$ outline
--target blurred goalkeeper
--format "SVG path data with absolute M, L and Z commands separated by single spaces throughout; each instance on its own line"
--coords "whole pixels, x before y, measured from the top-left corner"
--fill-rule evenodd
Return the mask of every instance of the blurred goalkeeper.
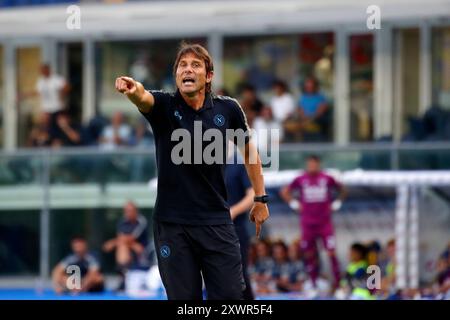
M 180 48 L 174 63 L 174 73 L 177 88 L 176 92 L 146 91 L 142 84 L 128 77 L 119 77 L 116 81 L 116 89 L 127 96 L 150 123 L 155 137 L 156 159 L 158 170 L 157 200 L 155 206 L 154 240 L 158 255 L 158 267 L 169 299 L 202 300 L 202 277 L 205 283 L 208 299 L 242 299 L 245 286 L 238 238 L 231 219 L 224 174 L 228 141 L 214 137 L 220 144 L 222 157 L 221 161 L 209 163 L 204 159 L 189 161 L 192 156 L 202 158 L 209 145 L 201 138 L 195 139 L 196 128 L 223 135 L 229 129 L 243 133 L 241 143 L 234 139 L 243 154 L 245 167 L 255 193 L 254 202 L 249 217 L 256 225 L 256 232 L 259 236 L 262 224 L 269 216 L 260 160 L 255 146 L 249 140 L 249 129 L 245 115 L 237 101 L 229 97 L 217 96 L 211 93 L 211 83 L 213 76 L 213 63 L 208 51 L 199 44 L 183 44 Z M 177 133 L 186 137 L 188 148 L 182 152 L 188 163 L 175 161 L 173 156 L 178 146 L 174 141 Z
M 294 179 L 291 184 L 282 188 L 280 195 L 290 206 L 293 209 L 299 212 L 301 216 L 300 225 L 302 236 L 301 244 L 305 259 L 306 267 L 312 282 L 315 286 L 319 273 L 319 252 L 317 246 L 317 239 L 321 241 L 330 259 L 333 275 L 333 288 L 335 289 L 339 286 L 340 275 L 339 264 L 336 255 L 336 242 L 332 218 L 332 212 L 340 209 L 342 202 L 346 194 L 345 188 L 331 176 L 324 173 L 321 169 L 321 162 L 319 156 L 312 155 L 307 158 L 306 167 L 306 172 Z M 294 200 L 294 193 L 298 193 L 298 200 Z M 337 193 L 337 199 L 333 201 L 333 194 Z

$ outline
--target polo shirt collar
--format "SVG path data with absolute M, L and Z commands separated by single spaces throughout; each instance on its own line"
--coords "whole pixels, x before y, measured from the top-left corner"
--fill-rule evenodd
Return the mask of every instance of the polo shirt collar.
M 198 109 L 200 110 L 195 110 L 186 103 L 186 102 L 179 91 L 178 89 L 176 92 L 176 97 L 179 102 L 184 106 L 195 112 L 199 112 L 203 110 L 211 109 L 213 106 L 213 101 L 211 93 L 206 92 L 205 95 L 205 99 L 202 108 Z

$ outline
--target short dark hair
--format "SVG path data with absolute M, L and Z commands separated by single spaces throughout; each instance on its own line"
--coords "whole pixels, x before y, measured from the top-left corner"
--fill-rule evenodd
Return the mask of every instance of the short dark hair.
M 74 235 L 73 237 L 72 235 L 71 242 L 71 243 L 75 241 L 80 241 L 87 242 L 86 238 L 81 235 Z
M 313 76 L 309 76 L 305 78 L 301 85 L 301 88 L 302 92 L 305 92 L 305 86 L 307 81 L 312 81 L 314 85 L 315 92 L 317 92 L 319 89 L 319 85 L 320 85 L 318 80 Z
M 312 160 L 317 162 L 321 162 L 321 160 L 320 156 L 319 156 L 315 154 L 311 154 L 307 156 L 307 160 Z
M 279 79 L 278 79 L 274 81 L 272 85 L 273 87 L 277 87 L 277 86 L 282 88 L 283 90 L 283 91 L 287 92 L 288 91 L 288 87 L 286 83 L 286 82 L 283 81 Z
M 250 91 L 254 92 L 256 91 L 254 86 L 253 85 L 248 83 L 243 83 L 245 84 L 242 84 L 239 91 L 241 92 L 246 91 Z
M 272 244 L 272 248 L 276 247 L 274 246 L 278 246 L 282 247 L 282 248 L 286 253 L 288 249 L 288 248 L 284 241 L 280 240 L 278 240 L 273 243 Z
M 395 238 L 392 238 L 388 240 L 386 244 L 387 248 L 389 246 L 394 246 L 396 241 Z
M 355 251 L 360 254 L 360 256 L 364 259 L 366 258 L 368 251 L 366 246 L 360 243 L 356 242 L 351 245 L 351 250 L 354 251 Z
M 211 57 L 209 53 L 206 48 L 199 44 L 193 44 L 182 41 L 180 45 L 173 67 L 173 74 L 175 78 L 176 72 L 179 63 L 182 57 L 188 53 L 192 53 L 200 59 L 204 61 L 206 69 L 207 74 L 214 71 L 213 62 Z M 211 92 L 211 83 L 206 83 L 206 92 Z

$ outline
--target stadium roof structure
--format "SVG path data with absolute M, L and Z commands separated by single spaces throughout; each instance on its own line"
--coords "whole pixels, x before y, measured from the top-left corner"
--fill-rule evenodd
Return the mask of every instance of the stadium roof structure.
M 67 12 L 68 5 L 62 5 L 3 9 L 0 13 L 0 38 L 31 37 L 41 36 L 74 39 L 82 39 L 88 37 L 105 39 L 112 38 L 127 39 L 131 36 L 136 37 L 172 37 L 203 35 L 216 32 L 231 34 L 250 34 L 329 29 L 338 28 L 352 24 L 357 28 L 366 29 L 366 21 L 369 15 L 367 9 L 371 2 L 364 0 L 328 0 L 236 1 L 204 1 L 195 0 L 191 1 L 169 1 L 129 2 L 118 4 L 99 4 L 83 3 L 79 4 L 81 11 L 81 28 L 72 30 L 65 26 L 70 13 Z M 428 18 L 446 20 L 450 18 L 450 0 L 379 0 L 376 4 L 380 9 L 382 22 L 421 21 Z

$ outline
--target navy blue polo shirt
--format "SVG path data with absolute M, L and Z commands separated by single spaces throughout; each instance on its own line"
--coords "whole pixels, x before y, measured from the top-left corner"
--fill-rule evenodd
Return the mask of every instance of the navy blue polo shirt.
M 224 170 L 226 163 L 226 152 L 228 144 L 226 137 L 226 129 L 232 129 L 247 133 L 245 144 L 249 139 L 248 134 L 250 133 L 245 114 L 237 101 L 231 98 L 207 93 L 202 108 L 196 111 L 187 104 L 178 91 L 171 93 L 160 91 L 150 91 L 154 97 L 155 103 L 151 111 L 143 114 L 152 127 L 155 141 L 158 176 L 157 196 L 155 206 L 154 216 L 155 220 L 182 224 L 199 225 L 232 224 L 227 201 L 227 192 L 224 177 Z M 221 160 L 212 163 L 204 160 L 197 150 L 201 149 L 202 154 L 212 141 L 217 141 L 221 143 L 222 147 Z M 190 162 L 175 163 L 172 159 L 172 151 L 175 146 L 177 151 L 182 140 L 188 140 L 191 144 Z M 212 137 L 210 142 L 196 136 L 194 130 L 198 131 L 199 127 L 203 134 L 209 129 L 218 129 L 213 131 L 222 133 L 222 139 Z M 189 133 L 188 138 L 172 139 L 172 135 L 177 128 Z M 184 156 L 189 153 L 182 152 L 176 153 Z
M 119 220 L 117 227 L 117 233 L 121 233 L 133 236 L 135 240 L 145 247 L 148 242 L 148 228 L 147 219 L 143 215 L 139 214 L 136 221 L 132 221 L 124 219 Z
M 99 271 L 100 269 L 100 265 L 98 261 L 94 256 L 90 254 L 86 254 L 85 256 L 81 256 L 74 254 L 70 254 L 61 261 L 60 263 L 65 270 L 68 266 L 73 265 L 78 266 L 80 269 L 80 276 L 82 277 L 86 276 L 87 273 L 92 270 Z
M 244 164 L 237 162 L 236 158 L 232 163 L 226 165 L 226 183 L 228 195 L 228 202 L 230 206 L 232 206 L 241 201 L 246 195 L 246 190 L 251 187 L 251 183 L 248 177 L 246 169 Z M 239 215 L 235 218 L 234 223 L 237 226 L 241 226 L 246 227 L 248 219 L 247 212 Z

